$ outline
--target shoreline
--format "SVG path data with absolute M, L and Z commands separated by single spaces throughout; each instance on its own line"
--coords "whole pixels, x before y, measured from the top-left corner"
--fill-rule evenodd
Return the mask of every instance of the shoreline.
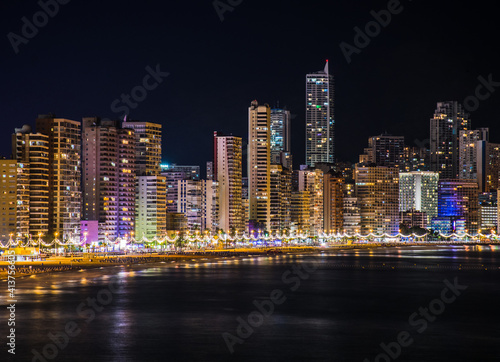
M 95 256 L 91 259 L 85 259 L 82 257 L 53 257 L 43 261 L 28 261 L 16 262 L 16 271 L 15 278 L 20 279 L 42 274 L 59 273 L 70 271 L 87 270 L 108 268 L 124 266 L 129 267 L 141 265 L 153 265 L 170 262 L 183 262 L 192 261 L 196 259 L 209 259 L 257 256 L 279 255 L 286 252 L 291 252 L 300 253 L 317 251 L 312 247 L 295 247 L 293 248 L 242 249 L 224 250 L 217 250 L 201 252 L 187 252 L 184 254 L 159 254 L 157 253 L 133 254 L 114 256 Z M 0 270 L 0 282 L 8 279 L 7 269 L 6 270 Z M 8 262 L 0 261 L 0 268 L 4 268 L 8 266 Z M 24 271 L 21 273 L 16 272 L 20 269 Z M 30 273 L 25 269 L 31 269 Z
M 209 259 L 243 257 L 254 256 L 258 257 L 274 255 L 281 255 L 287 253 L 314 253 L 324 251 L 328 252 L 335 251 L 362 249 L 385 248 L 399 247 L 450 246 L 465 245 L 463 244 L 421 243 L 404 245 L 398 244 L 378 244 L 357 244 L 332 246 L 321 248 L 309 246 L 301 247 L 279 247 L 260 249 L 236 249 L 186 252 L 185 254 L 161 254 L 155 253 L 122 255 L 116 256 L 94 256 L 93 259 L 83 259 L 83 257 L 53 257 L 43 261 L 30 261 L 16 262 L 16 271 L 15 278 L 18 279 L 31 277 L 35 275 L 66 272 L 71 271 L 99 269 L 124 266 L 125 267 L 152 265 L 169 262 L 179 262 L 196 261 L 193 259 Z M 0 282 L 8 279 L 7 270 L 0 269 Z M 495 243 L 470 243 L 469 246 L 484 245 L 491 245 Z M 0 268 L 8 266 L 8 262 L 0 261 Z M 24 271 L 21 273 L 16 272 L 20 269 Z M 28 273 L 26 269 L 32 269 Z

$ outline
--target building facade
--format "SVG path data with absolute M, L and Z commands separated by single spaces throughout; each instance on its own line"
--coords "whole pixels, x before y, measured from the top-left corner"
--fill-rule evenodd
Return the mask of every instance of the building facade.
M 271 165 L 271 189 L 270 193 L 271 197 L 270 214 L 271 212 L 271 226 L 270 230 L 279 231 L 289 230 L 291 225 L 291 204 L 292 180 L 291 172 L 287 169 L 280 165 Z
M 259 105 L 257 101 L 253 101 L 249 110 L 249 133 L 248 156 L 249 199 L 249 218 L 254 223 L 264 225 L 265 229 L 270 230 L 270 149 L 270 117 L 271 111 L 269 105 Z
M 404 152 L 405 148 L 404 141 L 404 137 L 400 136 L 393 136 L 386 133 L 378 136 L 370 137 L 368 141 L 368 148 L 365 149 L 365 154 L 360 157 L 360 162 L 365 163 L 372 163 L 378 166 L 395 167 L 399 167 L 404 165 Z
M 137 239 L 140 239 L 144 236 L 150 240 L 155 237 L 161 238 L 166 232 L 166 184 L 165 177 L 161 176 L 137 176 L 136 203 L 136 213 L 135 234 Z
M 18 165 L 17 160 L 12 160 L 0 159 L 0 240 L 4 245 L 9 240 L 11 236 L 14 241 L 17 236 L 18 206 L 17 193 L 18 188 L 17 183 Z
M 364 235 L 371 233 L 396 235 L 399 231 L 400 218 L 399 209 L 399 167 L 368 166 L 360 164 L 356 166 L 355 176 L 356 188 L 356 194 L 360 211 L 360 232 Z
M 15 134 L 12 135 L 12 155 L 18 164 L 17 185 L 18 183 L 18 204 L 17 233 L 24 237 L 29 234 L 33 236 L 41 234 L 47 236 L 49 227 L 49 136 L 38 133 L 32 133 L 32 129 L 29 125 L 15 130 Z
M 306 75 L 306 162 L 308 166 L 313 167 L 318 163 L 335 163 L 335 130 L 334 107 L 334 79 L 329 70 L 329 65 L 327 60 L 324 70 Z
M 477 182 L 470 180 L 447 179 L 439 181 L 438 198 L 438 218 L 464 219 L 465 223 L 466 231 L 470 233 L 476 233 L 479 228 L 479 188 Z
M 457 179 L 459 176 L 459 137 L 461 131 L 466 131 L 471 129 L 471 123 L 469 115 L 459 103 L 455 101 L 450 101 L 446 102 L 438 102 L 437 108 L 433 117 L 430 121 L 430 151 L 431 171 L 440 173 L 440 179 Z
M 106 236 L 112 240 L 132 234 L 135 230 L 136 176 L 135 159 L 136 155 L 135 146 L 136 141 L 134 130 L 121 128 L 121 121 L 102 121 L 97 118 L 91 117 L 82 119 L 82 141 L 83 221 L 98 221 L 98 230 L 99 240 L 103 241 Z
M 136 139 L 136 172 L 138 176 L 149 176 L 160 175 L 161 171 L 162 143 L 162 126 L 159 124 L 150 122 L 124 121 L 122 126 L 125 128 L 130 128 L 134 130 Z
M 287 168 L 292 168 L 291 149 L 291 112 L 285 109 L 273 108 L 275 109 L 271 109 L 271 164 L 280 164 Z
M 410 210 L 424 212 L 427 216 L 427 223 L 430 223 L 433 218 L 438 216 L 438 195 L 439 173 L 435 172 L 410 172 L 406 173 L 400 173 L 399 192 L 399 212 L 405 212 Z
M 318 169 L 304 169 L 306 170 L 294 171 L 297 175 L 297 180 L 298 192 L 307 191 L 310 197 L 309 204 L 309 231 L 311 235 L 317 235 L 324 230 L 324 172 Z
M 215 180 L 218 184 L 219 216 L 219 227 L 225 231 L 234 231 L 243 232 L 245 229 L 245 223 L 242 200 L 242 138 L 233 136 L 225 136 L 215 131 L 214 136 L 214 154 L 213 171 Z
M 489 138 L 489 128 L 484 128 L 477 130 L 460 131 L 459 138 L 459 179 L 472 180 L 478 180 L 478 161 L 482 158 L 480 154 L 482 148 L 478 142 L 483 141 L 488 142 Z
M 344 186 L 345 182 L 344 178 L 332 172 L 328 172 L 324 174 L 324 229 L 329 232 L 342 233 L 344 229 Z
M 81 206 L 82 202 L 81 193 L 81 122 L 67 119 L 57 118 L 52 115 L 43 115 L 36 119 L 36 128 L 37 132 L 48 136 L 49 172 L 49 225 L 47 238 L 56 237 L 63 240 L 80 237 Z

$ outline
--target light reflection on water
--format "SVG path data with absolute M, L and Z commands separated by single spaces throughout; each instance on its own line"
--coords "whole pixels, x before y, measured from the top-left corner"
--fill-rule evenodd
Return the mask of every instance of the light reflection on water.
M 440 294 L 443 279 L 458 276 L 470 287 L 471 293 L 453 308 L 453 318 L 441 320 L 432 331 L 435 340 L 413 346 L 414 360 L 437 361 L 453 357 L 446 346 L 461 340 L 455 334 L 456 329 L 472 330 L 481 338 L 489 336 L 491 343 L 500 343 L 494 332 L 499 318 L 488 304 L 488 297 L 495 301 L 500 297 L 497 275 L 444 269 L 448 267 L 489 264 L 500 266 L 498 255 L 500 247 L 465 247 L 396 248 L 331 251 L 314 254 L 301 253 L 272 256 L 223 259 L 197 259 L 193 262 L 106 268 L 87 271 L 83 274 L 76 271 L 25 278 L 18 281 L 18 303 L 25 306 L 19 316 L 18 340 L 28 352 L 49 342 L 47 333 L 60 331 L 69 320 L 85 323 L 76 312 L 77 306 L 88 298 L 94 298 L 116 275 L 122 283 L 120 290 L 113 294 L 113 301 L 88 325 L 84 324 L 81 335 L 73 340 L 59 360 L 148 361 L 164 360 L 165 350 L 173 360 L 227 361 L 232 360 L 250 361 L 259 360 L 287 361 L 322 360 L 361 360 L 372 355 L 381 342 L 390 342 L 392 337 L 406 327 L 407 316 Z M 253 299 L 264 300 L 276 288 L 286 292 L 287 299 L 255 334 L 239 348 L 240 353 L 234 356 L 228 354 L 221 336 L 223 332 L 236 330 L 238 316 L 244 317 L 254 310 Z M 283 273 L 303 262 L 315 262 L 319 269 L 293 293 L 282 280 Z M 410 266 L 441 265 L 443 269 L 387 271 L 388 266 Z M 350 264 L 353 269 L 341 270 L 334 265 Z M 477 342 L 487 349 L 486 338 Z M 367 266 L 380 266 L 378 270 L 367 270 Z M 413 360 L 407 355 L 401 360 Z

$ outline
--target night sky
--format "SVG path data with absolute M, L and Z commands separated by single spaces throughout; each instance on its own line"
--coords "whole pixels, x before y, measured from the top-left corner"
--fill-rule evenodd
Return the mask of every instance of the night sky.
M 327 58 L 335 76 L 337 156 L 341 160 L 355 161 L 366 145 L 368 137 L 387 131 L 395 135 L 404 135 L 408 144 L 428 138 L 429 120 L 438 101 L 463 100 L 474 93 L 480 76 L 500 81 L 500 66 L 498 46 L 499 25 L 497 12 L 490 3 L 468 3 L 464 5 L 455 1 L 406 0 L 401 2 L 403 8 L 360 54 L 353 54 L 351 65 L 346 61 L 339 46 L 342 41 L 353 45 L 354 26 L 362 28 L 373 19 L 369 11 L 387 9 L 388 1 L 275 1 L 245 0 L 220 20 L 211 0 L 197 1 L 122 1 L 72 0 L 60 7 L 59 12 L 26 44 L 21 44 L 16 55 L 7 35 L 11 32 L 22 36 L 22 17 L 30 19 L 41 9 L 36 1 L 3 0 L 0 6 L 1 60 L 1 103 L 2 107 L 0 155 L 10 156 L 10 134 L 25 123 L 33 124 L 38 114 L 55 113 L 59 118 L 80 119 L 85 116 L 117 118 L 122 114 L 111 111 L 112 102 L 142 83 L 149 66 L 171 74 L 130 112 L 130 119 L 163 123 L 163 157 L 165 162 L 203 165 L 211 158 L 212 134 L 216 130 L 247 138 L 247 110 L 252 100 L 289 107 L 294 117 L 291 129 L 295 166 L 304 162 L 305 124 L 305 73 L 322 70 Z M 473 127 L 490 126 L 493 141 L 500 141 L 499 111 L 500 93 L 499 89 L 472 114 Z

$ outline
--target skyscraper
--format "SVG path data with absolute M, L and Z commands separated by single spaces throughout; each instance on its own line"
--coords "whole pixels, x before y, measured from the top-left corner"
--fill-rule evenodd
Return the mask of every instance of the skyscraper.
M 136 138 L 136 159 L 137 175 L 144 176 L 159 175 L 161 171 L 160 167 L 162 154 L 162 133 L 161 135 L 162 126 L 159 124 L 148 122 L 131 122 L 127 121 L 122 123 L 124 128 L 130 128 L 134 129 Z
M 465 220 L 465 229 L 470 233 L 476 233 L 479 228 L 479 190 L 477 182 L 470 180 L 445 179 L 439 181 L 438 197 L 438 213 L 439 218 L 448 218 L 451 222 L 462 219 Z
M 347 234 L 352 235 L 356 234 L 359 230 L 361 221 L 360 211 L 358 202 L 358 198 L 356 196 L 355 184 L 353 180 L 352 182 L 345 182 L 343 186 L 343 229 Z
M 361 233 L 365 235 L 371 232 L 378 234 L 389 234 L 393 235 L 398 234 L 400 217 L 399 212 L 399 169 L 396 167 L 372 166 L 365 166 L 357 164 L 355 173 L 356 187 L 361 219 L 360 226 Z
M 290 206 L 291 208 L 292 176 L 291 171 L 280 165 L 271 165 L 271 210 L 270 208 L 271 216 L 271 230 L 277 230 L 282 231 L 286 229 L 290 229 L 291 221 Z
M 248 156 L 249 197 L 249 219 L 255 223 L 263 225 L 266 229 L 270 230 L 270 129 L 270 108 L 267 104 L 259 106 L 258 101 L 253 101 L 249 110 L 249 133 Z
M 289 110 L 276 108 L 271 110 L 271 164 L 280 164 L 287 168 L 292 168 L 291 159 L 291 137 L 290 133 L 291 129 L 291 115 Z
M 80 235 L 81 207 L 81 165 L 80 156 L 81 134 L 81 125 L 79 121 L 57 118 L 52 115 L 39 116 L 35 123 L 37 132 L 48 136 L 49 153 L 49 239 L 54 235 L 63 240 Z
M 139 239 L 144 236 L 150 240 L 155 237 L 162 238 L 166 232 L 166 185 L 164 176 L 139 176 L 137 181 L 136 198 L 136 217 L 135 230 L 136 238 Z
M 2 181 L 0 183 L 0 241 L 5 244 L 9 239 L 11 234 L 13 234 L 13 239 L 16 239 L 16 230 L 18 215 L 17 184 L 18 173 L 17 172 L 18 167 L 16 160 L 12 160 L 0 159 L 0 177 Z
M 477 153 L 477 179 L 479 186 L 480 192 L 494 192 L 499 189 L 500 169 L 500 144 L 496 144 L 485 141 L 479 141 L 476 143 Z
M 242 201 L 242 138 L 233 136 L 226 136 L 214 131 L 214 153 L 213 170 L 214 180 L 218 183 L 219 191 L 219 227 L 225 231 L 233 231 L 243 232 L 245 229 L 245 224 Z
M 83 220 L 90 221 L 98 221 L 98 229 L 99 239 L 104 240 L 106 234 L 111 240 L 129 235 L 134 231 L 135 213 L 135 196 L 136 190 L 135 147 L 136 141 L 134 129 L 122 128 L 120 121 L 101 120 L 94 117 L 82 119 L 82 152 L 83 194 Z
M 324 172 L 319 169 L 305 169 L 307 170 L 294 171 L 297 179 L 297 187 L 298 191 L 307 191 L 310 199 L 309 202 L 309 223 L 310 227 L 309 232 L 313 235 L 318 235 L 318 233 L 324 230 Z
M 429 225 L 433 217 L 438 217 L 438 192 L 439 174 L 435 172 L 411 172 L 407 173 L 400 173 L 399 196 L 399 212 L 415 211 L 427 213 L 427 222 Z
M 40 233 L 48 237 L 49 219 L 49 136 L 38 133 L 32 133 L 32 128 L 26 125 L 19 129 L 15 129 L 15 134 L 12 135 L 12 152 L 13 158 L 18 162 L 18 174 L 17 178 L 18 194 L 18 210 L 17 231 L 24 237 L 27 233 L 36 236 Z
M 204 182 L 200 180 L 178 180 L 178 200 L 177 204 L 178 208 L 177 213 L 183 213 L 186 217 L 188 230 L 195 231 L 202 231 L 203 206 Z
M 330 171 L 324 174 L 324 228 L 328 233 L 329 231 L 342 233 L 344 226 L 344 215 L 343 211 L 344 205 L 344 186 L 345 182 L 344 178 L 332 171 Z
M 324 70 L 306 75 L 306 162 L 308 166 L 314 167 L 316 163 L 335 163 L 335 134 L 334 129 L 335 125 L 334 116 L 334 78 L 329 72 L 329 66 L 327 60 Z
M 441 179 L 457 179 L 459 176 L 459 141 L 460 131 L 471 130 L 471 122 L 468 114 L 458 102 L 454 101 L 447 102 L 439 102 L 433 118 L 430 121 L 430 127 L 431 167 L 431 171 L 439 172 Z
M 373 163 L 378 166 L 395 167 L 401 167 L 404 163 L 404 136 L 393 136 L 386 133 L 378 136 L 370 137 L 368 141 L 369 147 L 365 149 L 365 155 L 361 156 L 360 162 Z
M 482 128 L 478 130 L 459 131 L 459 179 L 478 180 L 478 160 L 482 158 L 478 152 L 482 151 L 478 142 L 483 141 L 487 142 L 489 139 L 489 128 Z

